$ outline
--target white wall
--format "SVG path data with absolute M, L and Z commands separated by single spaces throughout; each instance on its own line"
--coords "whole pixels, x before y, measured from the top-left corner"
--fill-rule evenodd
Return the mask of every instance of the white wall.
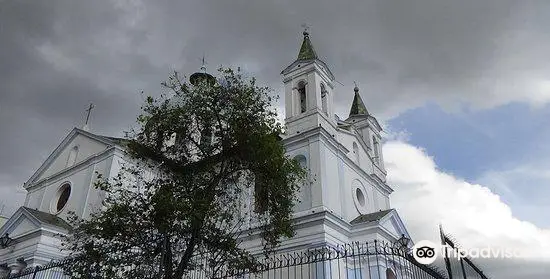
M 70 143 L 65 150 L 63 150 L 47 169 L 41 174 L 38 180 L 48 177 L 68 167 L 67 162 L 71 151 L 74 146 L 78 147 L 78 151 L 75 164 L 82 161 L 87 158 L 104 150 L 109 146 L 103 143 L 89 138 L 80 134 L 76 134 L 75 138 Z
M 122 156 L 120 151 L 116 148 L 86 136 L 77 133 L 69 142 L 66 146 L 35 181 L 27 186 L 27 194 L 25 202 L 25 206 L 45 212 L 58 215 L 63 218 L 67 217 L 67 213 L 71 211 L 75 212 L 79 217 L 87 218 L 90 213 L 101 208 L 101 202 L 103 198 L 101 191 L 95 188 L 95 183 L 97 180 L 97 173 L 101 174 L 106 178 L 116 175 L 120 167 L 116 163 L 113 167 L 113 161 L 117 163 Z M 65 207 L 58 213 L 56 207 L 60 192 L 60 187 L 68 183 L 71 188 L 70 196 Z M 74 164 L 67 164 L 68 159 L 74 156 L 74 146 L 78 147 Z M 113 159 L 117 156 L 118 160 Z

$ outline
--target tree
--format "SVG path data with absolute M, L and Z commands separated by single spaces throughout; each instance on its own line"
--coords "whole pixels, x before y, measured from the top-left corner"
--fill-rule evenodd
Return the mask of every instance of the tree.
M 95 185 L 106 193 L 103 210 L 95 213 L 87 221 L 72 216 L 69 221 L 76 227 L 66 241 L 66 246 L 77 260 L 71 262 L 67 269 L 75 278 L 181 278 L 190 270 L 196 268 L 199 260 L 206 260 L 208 270 L 212 272 L 223 266 L 230 268 L 256 270 L 260 265 L 248 252 L 239 247 L 239 240 L 250 211 L 246 196 L 251 192 L 254 200 L 253 212 L 258 218 L 266 252 L 272 251 L 283 237 L 291 237 L 293 233 L 291 214 L 299 184 L 304 177 L 304 172 L 297 162 L 287 157 L 280 138 L 282 127 L 276 120 L 276 114 L 272 109 L 269 88 L 257 86 L 254 78 L 245 78 L 240 71 L 220 69 L 221 82 L 214 82 L 212 78 L 204 78 L 193 84 L 188 84 L 175 72 L 163 86 L 171 97 L 164 93 L 158 98 L 148 97 L 138 118 L 138 128 L 128 133 L 125 143 L 131 165 L 126 165 L 116 178 L 109 180 L 100 177 Z

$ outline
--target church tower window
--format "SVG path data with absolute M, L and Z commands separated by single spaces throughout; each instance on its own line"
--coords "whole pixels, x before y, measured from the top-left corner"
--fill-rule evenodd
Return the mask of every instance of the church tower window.
M 300 81 L 298 85 L 298 95 L 300 103 L 300 113 L 302 113 L 306 112 L 307 108 L 306 86 L 305 82 L 301 81 Z
M 307 160 L 305 156 L 303 155 L 298 155 L 294 157 L 294 160 L 296 160 L 302 168 L 307 168 Z

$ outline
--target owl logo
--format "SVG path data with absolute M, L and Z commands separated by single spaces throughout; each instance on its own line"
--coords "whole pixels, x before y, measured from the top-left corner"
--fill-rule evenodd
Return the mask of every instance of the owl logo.
M 437 256 L 436 249 L 437 248 L 436 244 L 426 240 L 422 240 L 424 241 L 420 241 L 414 245 L 413 250 L 413 256 L 417 262 L 421 263 L 422 264 L 430 264 L 432 263 L 436 260 Z
M 424 247 L 419 247 L 415 252 L 417 257 L 422 258 L 431 258 L 435 256 L 435 249 L 431 247 L 427 246 L 422 246 Z

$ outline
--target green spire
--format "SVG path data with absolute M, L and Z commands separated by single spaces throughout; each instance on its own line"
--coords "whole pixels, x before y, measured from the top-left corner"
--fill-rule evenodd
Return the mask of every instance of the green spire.
M 303 42 L 300 49 L 298 57 L 298 60 L 308 60 L 317 59 L 317 55 L 309 38 L 309 34 L 306 29 L 303 33 L 304 37 Z
M 351 107 L 349 116 L 360 115 L 367 115 L 369 114 L 359 94 L 359 89 L 356 85 L 354 89 L 355 94 L 352 105 Z

